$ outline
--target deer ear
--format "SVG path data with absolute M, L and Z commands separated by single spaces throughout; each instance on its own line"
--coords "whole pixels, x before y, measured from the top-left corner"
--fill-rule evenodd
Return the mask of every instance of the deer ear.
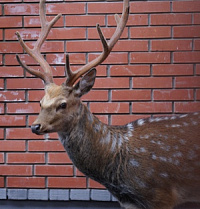
M 74 91 L 77 96 L 80 97 L 89 92 L 93 86 L 95 81 L 96 73 L 96 69 L 94 68 L 92 69 L 82 77 L 78 83 L 74 86 Z

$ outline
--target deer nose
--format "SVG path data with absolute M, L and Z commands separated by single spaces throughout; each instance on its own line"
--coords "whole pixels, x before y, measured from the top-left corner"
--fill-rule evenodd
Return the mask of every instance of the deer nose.
M 31 128 L 32 132 L 36 134 L 39 134 L 40 129 L 41 125 L 39 124 L 35 124 L 37 125 L 32 125 Z

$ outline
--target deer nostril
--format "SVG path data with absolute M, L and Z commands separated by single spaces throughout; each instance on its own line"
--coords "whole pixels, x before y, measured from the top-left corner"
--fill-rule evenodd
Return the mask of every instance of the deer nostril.
M 35 124 L 37 125 L 32 125 L 31 128 L 32 132 L 36 134 L 39 134 L 40 129 L 41 125 L 39 124 Z

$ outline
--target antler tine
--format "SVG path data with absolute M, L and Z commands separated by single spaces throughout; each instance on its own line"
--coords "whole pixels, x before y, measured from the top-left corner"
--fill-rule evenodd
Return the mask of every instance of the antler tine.
M 37 71 L 29 67 L 24 63 L 21 60 L 17 54 L 17 59 L 20 65 L 26 70 L 33 75 L 42 79 L 43 81 L 44 79 L 45 84 L 53 83 L 53 77 L 51 68 L 47 61 L 45 60 L 40 51 L 42 46 L 48 35 L 50 30 L 57 21 L 61 16 L 61 14 L 59 14 L 55 17 L 49 22 L 46 19 L 45 9 L 46 10 L 45 4 L 45 0 L 40 0 L 40 4 L 39 8 L 40 14 L 41 28 L 41 32 L 38 39 L 35 44 L 34 48 L 32 49 L 27 46 L 27 45 L 23 40 L 19 32 L 17 30 L 16 34 L 20 43 L 23 48 L 33 59 L 39 63 L 42 68 L 44 72 Z
M 114 33 L 108 42 L 106 40 L 100 28 L 99 24 L 96 25 L 97 29 L 100 39 L 102 43 L 103 49 L 102 53 L 96 58 L 90 62 L 78 69 L 77 71 L 73 72 L 70 70 L 71 72 L 67 74 L 70 74 L 66 82 L 66 83 L 68 86 L 72 86 L 76 81 L 79 77 L 87 72 L 92 68 L 97 66 L 103 62 L 108 56 L 110 53 L 112 49 L 119 39 L 125 27 L 128 20 L 129 12 L 129 0 L 124 0 L 123 5 L 123 10 L 121 18 L 120 18 L 118 14 L 115 14 L 115 18 L 117 25 L 116 29 Z

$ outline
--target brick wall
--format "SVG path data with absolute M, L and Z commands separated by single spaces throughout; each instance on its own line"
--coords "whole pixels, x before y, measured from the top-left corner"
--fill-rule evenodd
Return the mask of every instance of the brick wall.
M 97 68 L 98 72 L 96 82 L 92 91 L 83 97 L 83 101 L 90 107 L 91 111 L 99 117 L 103 122 L 115 125 L 124 124 L 136 119 L 153 115 L 174 114 L 200 110 L 200 1 L 166 1 L 131 1 L 130 16 L 127 26 L 120 40 L 114 48 L 108 59 L 103 64 Z M 38 13 L 38 0 L 0 0 L 0 117 L 0 199 L 58 199 L 68 200 L 74 197 L 96 200 L 104 200 L 109 201 L 113 199 L 101 185 L 87 178 L 74 167 L 57 138 L 57 134 L 50 134 L 48 138 L 32 134 L 29 127 L 36 117 L 40 109 L 39 102 L 44 93 L 42 81 L 25 72 L 18 64 L 15 57 L 16 53 L 22 54 L 23 59 L 37 69 L 37 64 L 24 53 L 16 38 L 15 32 L 19 31 L 27 42 L 31 45 L 33 40 L 37 39 L 40 29 Z M 121 13 L 122 3 L 118 1 L 80 0 L 76 1 L 66 0 L 51 0 L 47 5 L 47 14 L 52 15 L 59 13 L 64 14 L 51 31 L 42 50 L 46 55 L 46 59 L 52 65 L 56 83 L 60 84 L 65 80 L 64 73 L 64 53 L 69 51 L 71 63 L 74 69 L 92 59 L 101 51 L 101 45 L 95 27 L 96 23 L 100 24 L 106 37 L 109 38 L 115 29 L 114 13 Z

